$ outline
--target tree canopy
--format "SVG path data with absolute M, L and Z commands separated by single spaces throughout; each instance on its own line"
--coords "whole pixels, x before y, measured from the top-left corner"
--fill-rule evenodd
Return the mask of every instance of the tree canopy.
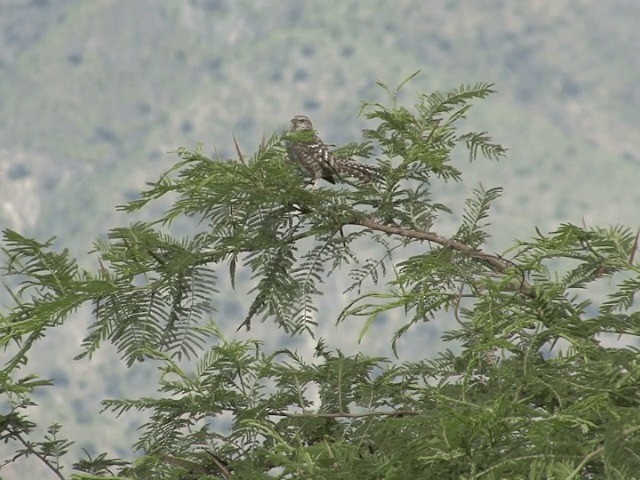
M 629 478 L 640 470 L 640 370 L 636 346 L 640 322 L 635 306 L 640 271 L 634 257 L 638 235 L 626 226 L 592 227 L 564 224 L 551 233 L 538 232 L 499 254 L 486 250 L 490 208 L 502 189 L 475 186 L 461 213 L 431 197 L 435 182 L 463 182 L 463 171 L 452 162 L 457 149 L 466 149 L 471 161 L 501 160 L 507 152 L 486 133 L 462 130 L 472 102 L 494 93 L 490 84 L 464 85 L 448 93 L 420 94 L 412 108 L 403 106 L 396 91 L 382 84 L 389 94 L 389 105 L 364 103 L 361 114 L 376 126 L 363 132 L 363 141 L 336 148 L 335 155 L 360 158 L 379 169 L 381 176 L 371 183 L 351 182 L 308 188 L 286 156 L 287 132 L 266 138 L 253 155 L 227 159 L 209 159 L 199 150 L 179 149 L 179 162 L 122 209 L 131 216 L 159 199 L 171 199 L 171 207 L 159 218 L 113 229 L 93 246 L 97 269 L 82 269 L 66 250 L 54 250 L 53 239 L 42 241 L 4 230 L 5 273 L 17 287 L 11 289 L 13 303 L 1 317 L 0 342 L 8 358 L 0 372 L 1 402 L 9 407 L 0 415 L 0 433 L 16 453 L 0 466 L 36 458 L 60 479 L 72 474 L 62 467 L 72 440 L 62 438 L 60 424 L 51 425 L 41 439 L 29 414 L 36 392 L 53 384 L 30 371 L 29 354 L 49 331 L 67 321 L 81 307 L 91 306 L 92 322 L 76 359 L 87 362 L 106 341 L 116 346 L 126 367 L 134 369 L 144 359 L 160 365 L 157 397 L 104 399 L 104 409 L 117 415 L 136 410 L 149 416 L 130 448 L 139 455 L 132 461 L 103 454 L 74 460 L 73 479 L 122 478 L 212 479 L 249 478 L 378 479 Z M 318 337 L 313 355 L 265 347 L 264 339 L 235 337 L 236 328 L 246 330 L 255 322 L 267 322 L 289 335 L 314 337 L 316 322 L 342 322 L 360 316 L 363 347 L 383 317 L 402 318 L 389 342 L 395 348 L 399 339 L 440 315 L 452 319 L 442 337 L 447 348 L 416 360 L 380 357 L 366 351 L 344 352 Z M 222 282 L 249 284 L 247 307 L 240 318 L 226 318 L 215 311 Z M 337 318 L 326 318 L 320 307 L 328 276 L 342 275 L 349 280 L 344 307 Z M 175 220 L 196 219 L 195 229 L 179 237 L 170 229 Z M 460 220 L 453 234 L 438 232 L 437 223 L 443 214 Z M 593 293 L 603 278 L 609 283 L 603 299 Z

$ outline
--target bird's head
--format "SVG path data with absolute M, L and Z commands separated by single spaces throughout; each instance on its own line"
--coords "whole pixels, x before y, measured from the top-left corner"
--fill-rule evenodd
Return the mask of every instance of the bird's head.
M 291 119 L 291 131 L 304 131 L 313 130 L 313 126 L 309 118 L 303 115 L 297 115 Z

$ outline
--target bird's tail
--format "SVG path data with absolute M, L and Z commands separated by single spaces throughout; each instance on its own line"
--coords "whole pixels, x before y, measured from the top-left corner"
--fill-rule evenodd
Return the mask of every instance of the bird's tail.
M 339 166 L 340 166 L 338 173 L 354 177 L 364 182 L 370 182 L 376 179 L 380 178 L 380 171 L 375 167 L 366 165 L 350 160 L 341 159 Z

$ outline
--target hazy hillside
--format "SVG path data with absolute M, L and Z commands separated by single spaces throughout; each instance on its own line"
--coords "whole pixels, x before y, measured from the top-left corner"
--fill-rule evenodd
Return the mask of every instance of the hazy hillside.
M 484 181 L 506 185 L 510 215 L 523 214 L 544 225 L 585 215 L 598 222 L 610 218 L 609 208 L 619 213 L 615 220 L 632 221 L 639 145 L 640 63 L 638 59 L 640 5 L 635 1 L 502 2 L 412 1 L 329 2 L 155 1 L 4 1 L 0 7 L 0 24 L 3 34 L 0 55 L 0 163 L 6 184 L 17 182 L 25 198 L 37 197 L 46 208 L 22 210 L 19 198 L 9 197 L 20 217 L 3 215 L 8 224 L 42 235 L 54 232 L 83 251 L 91 238 L 111 222 L 112 206 L 129 198 L 175 159 L 165 152 L 202 141 L 207 151 L 229 156 L 233 131 L 249 152 L 264 133 L 283 127 L 295 112 L 311 114 L 322 133 L 336 143 L 352 140 L 363 125 L 355 119 L 361 101 L 379 98 L 381 92 L 373 85 L 376 78 L 394 85 L 418 68 L 424 71 L 408 90 L 429 91 L 477 81 L 494 81 L 499 92 L 472 118 L 510 148 L 510 166 L 482 166 Z M 589 203 L 563 197 L 569 186 L 579 184 L 590 197 Z
M 503 1 L 464 2 L 455 0 L 333 1 L 116 0 L 94 1 L 1 0 L 0 15 L 0 224 L 43 239 L 56 234 L 62 245 L 81 255 L 90 250 L 93 239 L 124 218 L 114 213 L 114 206 L 135 197 L 145 182 L 153 181 L 177 159 L 167 151 L 203 143 L 205 152 L 224 157 L 233 155 L 231 133 L 235 133 L 245 153 L 250 154 L 263 135 L 286 127 L 293 114 L 307 113 L 326 140 L 338 144 L 357 139 L 366 123 L 357 117 L 361 102 L 385 98 L 375 80 L 394 86 L 419 68 L 423 72 L 407 88 L 403 100 L 412 105 L 416 92 L 443 91 L 462 83 L 495 82 L 498 93 L 474 109 L 469 122 L 509 148 L 509 159 L 501 164 L 474 163 L 466 186 L 436 186 L 435 195 L 462 203 L 473 182 L 505 187 L 505 195 L 493 211 L 495 248 L 503 248 L 515 237 L 533 236 L 532 222 L 545 231 L 565 221 L 637 226 L 640 185 L 640 3 L 636 0 Z M 55 397 L 47 397 L 48 413 L 62 414 L 66 432 L 84 431 L 85 446 L 93 451 L 130 443 L 122 437 L 126 422 L 98 438 L 95 434 L 97 399 L 115 395 L 140 382 L 139 373 L 112 371 L 112 354 L 106 351 L 94 365 L 78 364 L 81 379 L 71 379 L 64 374 L 85 331 L 82 316 L 49 342 L 65 342 L 70 351 L 43 355 L 40 374 L 61 381 Z M 230 291 L 229 310 L 239 300 Z M 110 420 L 97 420 L 105 428 Z

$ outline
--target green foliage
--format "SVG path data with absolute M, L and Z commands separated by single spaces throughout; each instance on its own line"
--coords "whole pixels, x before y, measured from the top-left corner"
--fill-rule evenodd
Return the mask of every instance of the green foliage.
M 432 182 L 462 180 L 462 170 L 452 164 L 453 149 L 468 148 L 470 160 L 503 158 L 505 150 L 483 133 L 457 131 L 472 102 L 493 93 L 490 84 L 461 87 L 448 94 L 420 95 L 413 110 L 398 104 L 398 92 L 388 89 L 392 105 L 366 104 L 363 113 L 378 126 L 364 132 L 365 141 L 338 149 L 340 155 L 358 155 L 376 163 L 382 174 L 375 181 L 309 189 L 285 158 L 284 135 L 273 135 L 248 159 L 238 149 L 238 160 L 211 160 L 198 151 L 178 150 L 182 161 L 122 210 L 131 214 L 168 195 L 175 201 L 162 219 L 111 230 L 105 240 L 95 242 L 98 271 L 82 270 L 66 251 L 54 252 L 52 241 L 41 243 L 5 230 L 6 273 L 19 282 L 11 309 L 2 317 L 0 343 L 11 356 L 0 373 L 3 399 L 11 411 L 1 417 L 2 439 L 18 446 L 9 463 L 34 455 L 60 478 L 70 442 L 59 438 L 59 426 L 54 424 L 40 442 L 25 409 L 34 405 L 33 393 L 50 384 L 28 372 L 30 351 L 49 329 L 64 323 L 82 304 L 92 306 L 93 320 L 78 357 L 87 360 L 107 341 L 115 345 L 129 369 L 140 359 L 157 363 L 160 374 L 157 397 L 105 399 L 104 408 L 116 415 L 137 411 L 148 415 L 139 439 L 132 444 L 142 455 L 132 462 L 102 454 L 75 462 L 76 478 L 284 478 L 449 478 L 453 479 L 552 478 L 626 478 L 640 470 L 640 369 L 637 349 L 627 345 L 607 346 L 605 334 L 621 335 L 630 345 L 640 334 L 640 319 L 633 309 L 640 282 L 634 258 L 638 236 L 624 227 L 586 229 L 569 224 L 516 245 L 501 255 L 486 252 L 489 209 L 502 189 L 475 187 L 452 237 L 433 232 L 436 220 L 452 209 L 429 198 Z M 322 305 L 323 284 L 331 275 L 348 277 L 347 302 L 337 322 L 359 316 L 366 318 L 360 337 L 372 336 L 383 318 L 399 321 L 391 345 L 423 323 L 444 315 L 453 325 L 442 336 L 451 346 L 433 359 L 405 361 L 335 351 L 320 339 L 311 358 L 286 349 L 270 351 L 261 340 L 232 338 L 225 327 L 249 329 L 254 321 L 268 322 L 290 335 L 313 336 Z M 222 319 L 217 312 L 219 278 L 248 283 L 249 301 L 242 318 Z M 178 239 L 168 232 L 172 222 L 190 217 L 199 221 L 195 232 Z M 607 299 L 601 303 L 589 298 L 600 278 L 611 282 Z

